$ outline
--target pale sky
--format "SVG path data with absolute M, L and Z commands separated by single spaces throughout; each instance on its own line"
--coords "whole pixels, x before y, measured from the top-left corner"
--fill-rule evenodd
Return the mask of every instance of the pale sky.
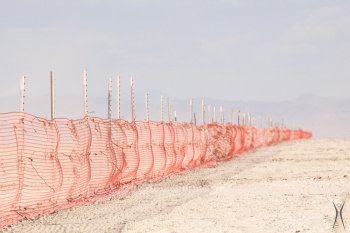
M 88 68 L 89 80 L 89 92 L 94 96 L 105 96 L 108 78 L 120 74 L 126 84 L 131 75 L 135 78 L 137 92 L 158 91 L 166 93 L 175 98 L 205 97 L 228 100 L 260 100 L 264 101 L 293 99 L 305 93 L 338 98 L 350 98 L 350 1 L 344 0 L 193 0 L 131 0 L 125 1 L 99 0 L 61 0 L 57 1 L 43 0 L 2 1 L 0 9 L 0 96 L 18 95 L 18 82 L 21 75 L 28 75 L 27 91 L 28 95 L 47 95 L 49 91 L 49 71 L 54 70 L 56 74 L 57 93 L 63 95 L 78 95 L 82 93 L 81 75 L 84 68 Z

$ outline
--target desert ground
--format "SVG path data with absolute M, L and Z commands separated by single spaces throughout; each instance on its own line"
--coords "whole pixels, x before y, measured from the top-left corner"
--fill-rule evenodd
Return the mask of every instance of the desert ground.
M 202 232 L 288 232 L 292 233 L 303 232 L 321 233 L 326 232 L 350 232 L 350 198 L 346 199 L 350 193 L 350 140 L 327 140 L 304 140 L 284 143 L 271 147 L 261 148 L 256 151 L 243 154 L 229 161 L 220 163 L 215 167 L 198 169 L 166 178 L 160 181 L 144 183 L 138 186 L 136 191 L 124 197 L 116 197 L 111 200 L 74 208 L 38 218 L 34 220 L 25 220 L 5 229 L 0 230 L 0 232 L 110 232 Z M 335 210 L 332 201 L 336 204 L 342 203 L 345 199 L 345 205 L 342 213 L 346 230 L 344 230 L 339 218 L 333 230 L 333 223 L 335 216 Z

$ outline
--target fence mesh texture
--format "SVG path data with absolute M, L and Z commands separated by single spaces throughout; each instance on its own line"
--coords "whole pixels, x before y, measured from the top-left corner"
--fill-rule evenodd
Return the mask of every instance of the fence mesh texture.
M 29 218 L 78 205 L 89 203 L 116 195 L 132 191 L 137 183 L 147 180 L 158 179 L 172 174 L 202 166 L 213 166 L 219 161 L 227 160 L 244 152 L 263 146 L 267 146 L 284 141 L 312 137 L 311 133 L 300 130 L 295 130 L 276 128 L 267 128 L 263 129 L 245 126 L 210 124 L 198 126 L 189 123 L 141 122 L 129 122 L 124 120 L 106 119 L 87 117 L 78 120 L 62 119 L 48 120 L 24 113 L 2 113 L 0 119 L 0 228 L 14 223 L 24 218 Z

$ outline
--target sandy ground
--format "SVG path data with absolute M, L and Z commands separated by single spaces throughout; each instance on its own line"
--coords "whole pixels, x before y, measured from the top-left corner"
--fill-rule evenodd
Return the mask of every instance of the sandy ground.
M 315 233 L 328 232 L 350 232 L 350 196 L 344 206 L 343 213 L 346 231 L 342 227 L 340 220 L 332 230 L 335 212 L 332 202 L 339 203 L 346 199 L 350 192 L 350 140 L 308 140 L 306 141 L 290 142 L 248 153 L 212 168 L 204 168 L 167 178 L 159 182 L 153 183 L 145 183 L 139 186 L 137 191 L 124 198 L 115 198 L 109 201 L 88 206 L 83 206 L 42 217 L 35 220 L 26 220 L 0 232 L 158 232 L 293 232 L 311 232 Z

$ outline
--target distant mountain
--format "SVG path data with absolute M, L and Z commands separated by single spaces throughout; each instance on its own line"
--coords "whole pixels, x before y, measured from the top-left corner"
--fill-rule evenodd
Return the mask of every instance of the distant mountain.
M 250 112 L 255 119 L 255 124 L 260 127 L 266 127 L 269 118 L 276 122 L 284 122 L 288 127 L 295 128 L 302 128 L 313 132 L 315 138 L 350 138 L 350 99 L 338 99 L 328 98 L 312 95 L 303 95 L 293 100 L 276 102 L 246 101 L 227 101 L 215 99 L 205 99 L 205 104 L 211 106 L 211 112 L 216 106 L 216 111 L 217 119 L 219 119 L 219 107 L 223 105 L 226 121 L 230 121 L 230 115 L 231 109 L 237 110 L 239 109 L 243 112 Z M 82 116 L 82 98 L 78 96 L 58 96 L 56 98 L 56 117 L 79 118 Z M 30 113 L 44 117 L 50 116 L 49 96 L 33 97 L 28 96 L 26 99 L 25 111 Z M 170 99 L 172 118 L 176 109 L 178 121 L 190 121 L 190 113 L 189 100 L 179 99 Z M 107 101 L 105 97 L 96 97 L 89 100 L 89 109 L 92 115 L 105 118 L 107 114 Z M 160 92 L 150 92 L 149 98 L 150 108 L 150 118 L 155 121 L 160 119 Z M 17 96 L 0 97 L 0 112 L 18 111 L 19 103 Z M 144 95 L 136 95 L 135 100 L 136 114 L 137 120 L 144 120 L 145 116 Z M 121 114 L 123 118 L 130 119 L 130 97 L 122 97 Z M 194 110 L 197 115 L 197 122 L 201 123 L 201 99 L 197 98 L 193 100 L 194 104 Z M 167 102 L 166 95 L 164 95 L 164 116 L 166 121 L 168 119 L 167 110 Z M 116 108 L 114 98 L 113 101 L 113 116 L 115 117 Z M 237 114 L 235 114 L 235 122 L 237 119 Z

